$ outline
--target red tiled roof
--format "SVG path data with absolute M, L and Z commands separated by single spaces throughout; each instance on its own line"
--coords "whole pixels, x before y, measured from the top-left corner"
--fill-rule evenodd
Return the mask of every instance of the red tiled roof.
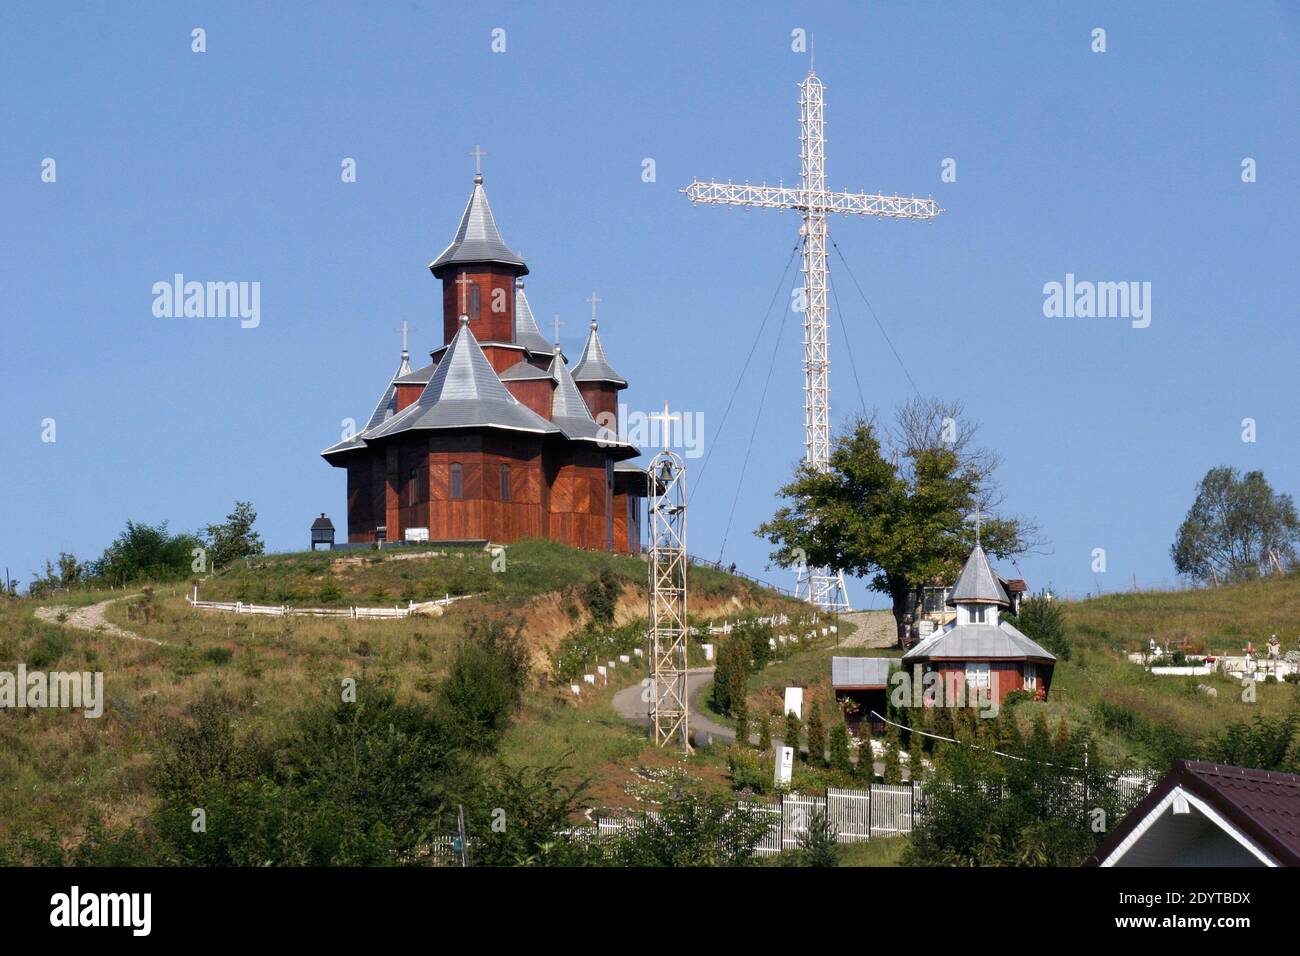
M 1125 817 L 1083 865 L 1096 865 L 1109 856 L 1139 823 L 1176 787 L 1180 786 L 1204 800 L 1280 864 L 1286 866 L 1300 866 L 1300 775 L 1222 765 L 1209 762 L 1177 760 L 1169 774 Z
M 1206 799 L 1277 857 L 1290 856 L 1290 865 L 1300 865 L 1300 775 L 1234 767 L 1195 761 L 1180 761 L 1175 764 L 1175 772 L 1182 771 L 1188 778 L 1189 789 Z

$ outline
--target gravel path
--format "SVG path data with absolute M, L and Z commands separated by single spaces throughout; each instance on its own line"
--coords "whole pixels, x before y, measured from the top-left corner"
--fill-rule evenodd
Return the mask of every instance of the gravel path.
M 51 623 L 60 623 L 58 619 L 61 613 L 67 613 L 66 625 L 76 629 L 162 646 L 166 643 L 160 640 L 140 636 L 124 629 L 106 619 L 105 610 L 111 604 L 137 596 L 129 595 L 123 597 L 110 599 L 93 605 L 75 608 L 67 606 L 38 607 L 34 612 L 38 619 Z

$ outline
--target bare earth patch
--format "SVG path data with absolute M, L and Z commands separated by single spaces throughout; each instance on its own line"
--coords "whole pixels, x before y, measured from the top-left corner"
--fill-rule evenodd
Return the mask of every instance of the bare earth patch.
M 35 611 L 35 617 L 49 623 L 60 623 L 59 618 L 60 614 L 67 614 L 65 624 L 76 629 L 163 646 L 166 642 L 151 638 L 143 637 L 126 630 L 111 622 L 105 617 L 105 611 L 109 605 L 137 595 L 129 595 L 124 597 L 110 599 L 90 606 L 75 608 L 64 606 L 38 607 Z

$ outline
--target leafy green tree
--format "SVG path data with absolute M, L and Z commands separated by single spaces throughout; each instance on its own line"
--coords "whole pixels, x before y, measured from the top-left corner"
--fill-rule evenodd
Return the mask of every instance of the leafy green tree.
M 796 837 L 796 851 L 782 855 L 790 859 L 783 859 L 782 863 L 810 867 L 838 867 L 841 852 L 837 829 L 830 821 L 824 809 L 817 807 L 811 812 L 807 828 Z
M 563 782 L 569 767 L 562 761 L 554 765 L 514 768 L 501 763 L 486 784 L 482 795 L 467 811 L 467 829 L 473 842 L 470 864 L 478 866 L 570 866 L 591 864 L 597 861 L 596 847 L 592 843 L 573 838 L 568 832 L 582 813 L 591 806 L 587 795 L 589 782 L 585 779 L 573 784 Z
M 1017 615 L 1005 615 L 1015 627 L 1061 660 L 1070 660 L 1071 648 L 1065 625 L 1065 608 L 1063 603 L 1050 597 L 1045 592 L 1021 599 Z
M 740 693 L 732 702 L 732 711 L 735 722 L 736 738 L 736 744 L 747 749 L 749 745 L 749 714 L 746 694 Z
M 1209 470 L 1199 484 L 1196 497 L 1177 533 L 1170 553 L 1177 572 L 1200 581 L 1216 583 L 1254 578 L 1267 571 L 1273 560 L 1295 564 L 1300 543 L 1300 521 L 1292 496 L 1275 492 L 1260 471 L 1247 472 L 1244 476 L 1231 466 L 1219 466 Z
M 937 580 L 953 581 L 973 546 L 973 531 L 963 519 L 976 505 L 988 509 L 992 488 L 993 458 L 956 447 L 916 423 L 893 437 L 889 448 L 874 421 L 859 418 L 848 433 L 836 438 L 827 472 L 822 473 L 803 463 L 779 493 L 788 503 L 756 532 L 777 547 L 771 558 L 784 568 L 802 562 L 870 579 L 872 589 L 889 595 L 901 643 L 906 637 L 906 620 L 918 614 L 916 589 Z M 1024 552 L 1031 529 L 1022 519 L 992 518 L 982 523 L 981 539 L 985 549 L 998 558 Z M 923 407 L 917 421 L 926 421 Z
M 1293 773 L 1300 773 L 1300 708 L 1276 718 L 1261 714 L 1255 716 L 1251 723 L 1235 722 L 1230 724 L 1216 737 L 1210 739 L 1201 749 L 1205 759 L 1234 766 Z
M 209 525 L 203 530 L 209 566 L 213 568 L 223 568 L 240 559 L 264 553 L 264 546 L 259 534 L 251 529 L 257 518 L 257 513 L 250 502 L 237 501 L 233 510 L 222 524 Z
M 736 803 L 725 794 L 684 791 L 671 792 L 662 802 L 655 816 L 643 816 L 636 827 L 627 828 L 611 841 L 610 856 L 618 866 L 718 866 L 735 867 L 753 865 L 755 849 L 768 833 L 771 825 L 769 815 L 753 807 Z
M 1016 760 L 1004 760 L 988 751 L 950 744 L 938 769 L 939 780 L 948 786 L 928 787 L 923 812 L 917 815 L 909 846 L 903 857 L 904 865 L 1015 866 L 1076 866 L 1095 850 L 1106 828 L 1090 826 L 1092 819 L 1115 821 L 1122 816 L 1114 775 L 1092 749 L 1092 758 L 1084 770 L 1081 756 L 1090 743 L 1085 730 L 1069 741 L 1069 759 L 1081 770 L 1068 770 L 1059 763 L 1045 724 L 1038 723 Z
M 885 745 L 885 754 L 883 772 L 883 783 L 890 785 L 897 785 L 902 783 L 900 744 L 899 732 L 897 728 L 889 726 L 886 736 Z
M 759 722 L 759 739 L 758 750 L 763 753 L 768 753 L 772 748 L 771 721 L 770 715 L 765 709 Z
M 816 766 L 824 766 L 826 762 L 826 753 L 827 735 L 819 704 L 813 700 L 807 722 L 807 736 L 810 764 Z
M 830 766 L 834 769 L 848 775 L 852 770 L 852 764 L 850 755 L 849 732 L 846 724 L 842 719 L 836 721 L 831 728 L 829 736 Z
M 119 585 L 145 580 L 175 580 L 190 574 L 194 550 L 202 543 L 194 536 L 185 534 L 171 535 L 166 521 L 156 525 L 128 521 L 126 528 L 103 553 L 99 559 L 88 566 L 85 573 L 109 583 Z
M 711 703 L 714 710 L 721 714 L 734 716 L 733 709 L 735 703 L 745 696 L 750 666 L 750 646 L 747 638 L 733 633 L 724 637 L 719 645 L 713 683 L 711 691 Z
M 441 685 L 441 712 L 467 746 L 482 753 L 492 752 L 520 702 L 528 677 L 528 663 L 525 649 L 518 630 L 498 621 L 491 620 L 472 625 L 454 654 L 447 675 Z
M 788 711 L 785 717 L 784 745 L 792 748 L 796 759 L 800 758 L 800 742 L 802 727 L 802 723 L 794 711 Z

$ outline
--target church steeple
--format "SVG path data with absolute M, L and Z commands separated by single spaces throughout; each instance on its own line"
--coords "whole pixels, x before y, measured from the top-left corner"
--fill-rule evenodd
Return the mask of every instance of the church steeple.
M 483 176 L 479 173 L 474 176 L 474 185 L 453 240 L 429 266 L 435 277 L 442 278 L 444 273 L 453 265 L 480 264 L 495 264 L 508 267 L 517 275 L 527 274 L 529 270 L 522 257 L 508 247 L 500 234 L 483 187 Z
M 589 334 L 580 357 L 573 370 L 572 376 L 592 415 L 598 417 L 603 414 L 618 417 L 618 393 L 627 387 L 627 381 L 612 368 L 606 356 L 598 331 L 598 322 L 596 316 L 596 305 L 600 300 L 594 292 L 589 300 L 592 304 L 592 316 Z
M 461 314 L 468 314 L 477 340 L 485 344 L 513 342 L 515 301 L 514 279 L 529 272 L 523 257 L 506 245 L 495 221 L 483 185 L 483 176 L 479 171 L 475 176 L 472 190 L 453 240 L 429 266 L 434 276 L 443 282 L 443 343 L 448 345 L 457 333 Z

